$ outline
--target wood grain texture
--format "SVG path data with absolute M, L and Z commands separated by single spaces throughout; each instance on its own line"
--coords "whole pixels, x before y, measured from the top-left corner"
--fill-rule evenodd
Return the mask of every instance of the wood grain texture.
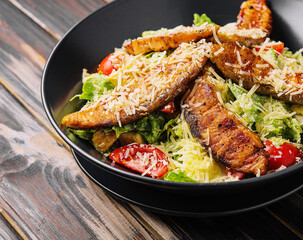
M 129 212 L 122 212 L 118 203 L 99 189 L 92 189 L 88 180 L 82 173 L 75 163 L 69 151 L 59 146 L 57 142 L 45 132 L 44 128 L 39 125 L 1 86 L 0 93 L 2 97 L 0 101 L 0 144 L 1 148 L 0 155 L 0 203 L 3 208 L 17 223 L 22 232 L 30 239 L 78 239 L 80 235 L 84 239 L 121 239 L 125 237 L 132 238 L 137 237 L 141 239 L 153 239 L 150 235 Z M 18 116 L 22 116 L 21 120 Z
M 109 218 L 114 214 L 107 211 L 114 211 L 119 205 L 98 188 L 94 190 L 87 189 L 88 193 L 85 192 L 88 180 L 78 175 L 80 171 L 69 152 L 59 146 L 43 129 L 36 121 L 42 119 L 31 119 L 28 124 L 24 124 L 22 116 L 29 113 L 23 109 L 24 103 L 33 108 L 34 116 L 38 114 L 45 115 L 39 100 L 40 92 L 39 84 L 43 65 L 46 58 L 56 41 L 31 19 L 7 2 L 2 1 L 0 6 L 1 12 L 1 76 L 2 82 L 14 97 L 10 96 L 5 90 L 1 88 L 1 95 L 5 100 L 1 106 L 1 144 L 2 148 L 1 163 L 1 196 L 6 196 L 0 200 L 5 211 L 11 214 L 10 218 L 15 220 L 21 230 L 28 238 L 38 238 L 42 236 L 49 238 L 69 239 L 89 234 L 87 238 L 103 237 L 107 239 L 116 238 L 136 236 L 143 239 L 150 239 L 150 235 L 145 232 L 140 224 L 126 211 L 120 217 L 121 209 L 116 214 L 115 218 L 120 220 L 112 224 Z M 101 220 L 101 218 L 91 205 L 95 204 L 99 205 L 97 209 L 105 209 L 105 220 Z M 84 211 L 81 204 L 90 210 L 86 215 L 91 222 L 85 224 L 80 209 Z M 82 188 L 76 192 L 77 188 L 70 189 L 64 185 L 67 181 L 74 184 L 78 183 Z M 129 223 L 123 225 L 123 216 L 130 217 Z M 39 133 L 28 133 L 25 129 L 36 129 Z M 48 158 L 44 156 L 44 153 L 59 153 Z M 43 202 L 35 200 L 42 196 L 46 196 Z M 69 163 L 64 167 L 63 161 L 69 158 Z M 32 222 L 27 220 L 28 214 L 32 214 Z M 74 206 L 77 198 L 80 206 Z M 15 148 L 22 151 L 25 155 L 14 150 Z M 45 184 L 49 184 L 51 189 L 47 190 Z M 117 236 L 110 233 L 116 229 Z M 54 142 L 54 147 L 50 148 L 50 142 Z M 96 221 L 92 220 L 94 216 L 98 218 Z M 79 193 L 76 197 L 72 197 L 75 193 Z M 11 138 L 10 133 L 17 137 Z M 22 104 L 20 105 L 15 101 L 16 99 Z M 92 222 L 95 229 L 91 229 Z M 45 141 L 48 137 L 51 141 Z M 57 146 L 62 150 L 56 150 Z M 39 145 L 36 149 L 35 143 Z M 14 106 L 19 107 L 18 111 Z M 88 195 L 89 200 L 85 200 Z M 4 95 L 8 94 L 7 99 Z M 52 214 L 48 213 L 51 209 Z M 137 230 L 141 229 L 142 233 Z
M 45 116 L 44 113 L 40 98 L 40 87 L 42 71 L 47 57 L 56 43 L 57 41 L 47 34 L 23 14 L 12 6 L 8 1 L 0 1 L 1 16 L 0 27 L 0 77 L 5 80 L 5 83 L 9 86 L 26 102 L 36 111 L 42 116 Z
M 26 14 L 30 18 L 34 20 L 37 24 L 48 32 L 54 37 L 58 39 L 61 36 L 66 33 L 66 31 L 78 21 L 86 16 L 93 11 L 105 5 L 107 3 L 102 0 L 71 0 L 67 1 L 55 0 L 51 1 L 31 0 L 9 0 L 12 4 Z
M 14 239 L 21 240 L 22 238 L 9 223 L 5 217 L 1 214 L 0 215 L 0 239 Z M 1 211 L 0 213 L 2 213 Z

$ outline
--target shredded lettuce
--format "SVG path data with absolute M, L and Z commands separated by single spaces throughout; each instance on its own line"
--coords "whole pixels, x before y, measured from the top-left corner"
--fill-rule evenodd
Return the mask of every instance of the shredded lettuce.
M 299 66 L 303 66 L 303 57 L 302 55 L 303 49 L 301 49 L 294 53 L 293 52 L 288 50 L 288 48 L 284 48 L 283 55 L 285 58 L 294 59 L 297 65 L 298 64 Z
M 290 142 L 288 140 L 284 139 L 281 137 L 273 137 L 269 139 L 275 146 L 277 146 L 281 145 L 286 142 Z
M 184 180 L 183 176 L 194 180 L 198 182 L 220 182 L 228 180 L 224 176 L 224 172 L 221 167 L 213 158 L 208 155 L 208 153 L 192 135 L 189 126 L 185 120 L 178 117 L 173 122 L 172 120 L 168 130 L 169 134 L 169 140 L 162 142 L 156 146 L 162 150 L 165 153 L 169 160 L 169 171 L 166 177 L 171 176 L 174 180 L 179 181 Z
M 195 12 L 194 17 L 193 24 L 198 27 L 199 26 L 206 22 L 210 24 L 215 24 L 205 13 L 201 15 L 200 15 L 196 13 Z
M 229 86 L 236 99 L 234 102 L 227 103 L 226 107 L 240 117 L 240 120 L 259 134 L 261 138 L 266 139 L 273 137 L 282 137 L 296 143 L 301 143 L 301 137 L 302 129 L 298 121 L 294 116 L 294 114 L 291 110 L 289 105 L 279 100 L 273 99 L 272 97 L 264 96 L 255 93 L 257 87 L 253 87 L 249 92 L 235 83 L 230 83 Z
M 301 49 L 295 53 L 290 52 L 287 47 L 284 48 L 282 54 L 277 54 L 277 52 L 272 48 L 267 51 L 263 51 L 260 55 L 261 57 L 274 67 L 274 68 L 283 70 L 285 66 L 292 69 L 296 72 L 300 72 L 302 71 L 303 61 L 303 57 L 301 53 L 303 52 L 303 49 Z M 270 41 L 274 44 L 277 43 L 274 41 Z

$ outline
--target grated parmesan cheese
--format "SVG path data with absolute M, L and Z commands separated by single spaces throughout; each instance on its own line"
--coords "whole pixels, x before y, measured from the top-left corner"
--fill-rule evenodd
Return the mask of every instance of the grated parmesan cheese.
M 149 106 L 154 100 L 156 96 L 159 97 L 166 92 L 167 85 L 173 84 L 174 82 L 178 82 L 179 74 L 181 68 L 185 71 L 190 68 L 202 68 L 202 63 L 206 57 L 210 57 L 210 43 L 206 43 L 204 39 L 198 43 L 183 43 L 175 51 L 168 60 L 165 58 L 163 53 L 158 55 L 155 62 L 149 60 L 141 56 L 132 56 L 128 55 L 122 50 L 116 50 L 122 54 L 118 56 L 122 59 L 121 67 L 110 75 L 108 79 L 113 79 L 116 77 L 121 76 L 116 88 L 109 94 L 102 95 L 97 101 L 86 107 L 89 108 L 96 106 L 96 104 L 101 104 L 106 110 L 106 114 L 115 113 L 118 119 L 119 125 L 121 125 L 120 118 L 120 112 L 123 111 L 128 115 L 134 114 L 138 111 L 147 111 Z M 143 77 L 133 77 L 136 75 L 130 75 L 130 70 L 140 72 L 143 68 L 147 71 L 143 73 Z

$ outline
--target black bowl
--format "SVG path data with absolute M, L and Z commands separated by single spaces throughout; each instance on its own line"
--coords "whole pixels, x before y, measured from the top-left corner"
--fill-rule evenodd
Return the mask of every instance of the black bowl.
M 207 196 L 203 202 L 209 202 L 215 198 L 227 198 L 237 204 L 258 197 L 262 200 L 262 193 L 271 194 L 273 199 L 278 199 L 275 193 L 275 186 L 283 187 L 284 194 L 302 186 L 303 180 L 291 177 L 303 172 L 303 163 L 299 163 L 284 170 L 257 178 L 246 179 L 241 181 L 225 183 L 181 183 L 164 181 L 141 176 L 117 165 L 111 166 L 111 161 L 95 150 L 93 146 L 88 142 L 69 135 L 59 126 L 63 116 L 79 109 L 84 104 L 79 100 L 69 101 L 72 96 L 81 92 L 81 83 L 82 69 L 86 68 L 90 72 L 95 72 L 98 64 L 105 56 L 114 51 L 114 47 L 120 47 L 125 39 L 138 37 L 144 30 L 154 30 L 164 27 L 170 28 L 182 24 L 191 26 L 194 13 L 205 13 L 216 23 L 222 25 L 235 21 L 242 1 L 238 0 L 227 1 L 223 0 L 204 1 L 197 0 L 120 0 L 115 1 L 96 11 L 80 22 L 67 33 L 56 46 L 49 58 L 43 74 L 42 83 L 42 99 L 48 117 L 53 126 L 59 134 L 82 159 L 98 166 L 95 170 L 97 173 L 99 168 L 118 178 L 144 185 L 152 190 L 167 192 L 171 194 L 191 195 L 200 197 Z M 272 0 L 269 5 L 273 12 L 273 31 L 271 37 L 276 40 L 281 40 L 294 52 L 303 46 L 303 25 L 298 24 L 303 18 L 301 12 L 303 8 L 303 1 Z

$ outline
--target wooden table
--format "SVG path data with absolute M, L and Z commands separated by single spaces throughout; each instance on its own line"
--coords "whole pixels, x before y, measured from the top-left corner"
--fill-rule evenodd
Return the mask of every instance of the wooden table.
M 41 103 L 40 92 L 41 74 L 47 58 L 52 49 L 64 33 L 78 21 L 96 9 L 105 5 L 108 1 L 93 0 L 0 0 L 0 152 L 0 239 L 296 239 L 303 238 L 303 194 L 302 190 L 279 202 L 258 210 L 239 215 L 216 218 L 188 218 L 160 215 L 113 198 L 88 179 L 81 171 L 74 160 L 69 149 L 52 129 L 46 117 Z

